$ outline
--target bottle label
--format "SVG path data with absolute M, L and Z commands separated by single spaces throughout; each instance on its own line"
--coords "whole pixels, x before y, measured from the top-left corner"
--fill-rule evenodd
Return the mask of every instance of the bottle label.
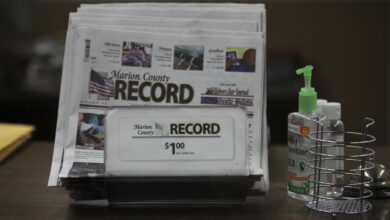
M 306 126 L 302 126 L 290 124 L 288 126 L 288 190 L 295 193 L 307 195 L 309 191 L 310 185 L 308 178 L 310 171 L 308 164 L 309 159 L 308 155 L 309 155 L 308 149 L 311 141 L 307 137 L 310 133 L 310 128 Z

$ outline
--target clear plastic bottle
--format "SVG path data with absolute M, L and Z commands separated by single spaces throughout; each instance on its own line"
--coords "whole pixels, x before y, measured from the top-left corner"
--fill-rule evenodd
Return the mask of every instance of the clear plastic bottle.
M 306 137 L 316 128 L 316 124 L 311 119 L 317 117 L 317 94 L 314 88 L 311 87 L 312 66 L 307 66 L 297 70 L 297 74 L 304 74 L 305 86 L 299 93 L 299 105 L 298 112 L 290 113 L 288 117 L 288 183 L 287 188 L 288 194 L 291 198 L 308 201 L 312 198 L 309 195 L 310 183 L 307 176 L 310 174 L 311 170 L 307 164 L 310 159 L 308 150 L 310 145 L 311 147 L 313 142 Z
M 317 113 L 315 113 L 319 116 L 323 116 L 323 105 L 327 103 L 328 101 L 325 99 L 317 99 Z
M 313 158 L 309 157 L 308 147 L 313 143 L 306 136 L 317 127 L 315 125 L 310 119 L 317 117 L 316 113 L 306 113 L 294 112 L 289 114 L 288 119 L 288 184 L 287 188 L 288 194 L 292 198 L 300 200 L 308 201 L 312 198 L 308 195 L 310 184 L 307 178 L 310 173 L 310 170 L 308 165 L 308 161 Z
M 325 117 L 323 110 L 323 106 L 329 102 L 325 99 L 317 99 L 317 112 L 316 114 L 320 117 L 322 117 L 323 121 L 322 121 L 325 127 L 324 128 L 326 131 L 327 122 L 326 115 Z M 320 191 L 320 195 L 326 196 L 327 189 L 321 188 Z M 328 178 L 327 174 L 322 174 L 321 176 L 321 180 L 324 180 Z M 324 148 L 321 153 L 326 153 L 326 149 Z
M 327 102 L 323 107 L 323 112 L 327 119 L 325 123 L 325 130 L 335 132 L 327 134 L 325 138 L 331 141 L 344 142 L 344 132 L 345 130 L 343 122 L 341 120 L 341 104 L 336 102 Z M 344 170 L 344 160 L 328 160 L 325 165 L 327 168 L 339 170 Z M 327 189 L 326 196 L 335 198 L 342 196 L 343 192 L 343 187 L 331 187 Z M 342 145 L 335 145 L 335 146 L 327 148 L 327 154 L 340 156 L 344 156 L 344 149 Z M 327 182 L 334 184 L 343 184 L 343 174 L 331 174 L 327 176 Z

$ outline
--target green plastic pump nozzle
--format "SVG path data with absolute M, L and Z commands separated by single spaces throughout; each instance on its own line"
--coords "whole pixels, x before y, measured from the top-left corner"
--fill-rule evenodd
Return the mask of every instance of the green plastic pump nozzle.
M 306 113 L 315 113 L 317 110 L 317 94 L 314 88 L 311 87 L 311 81 L 313 66 L 309 65 L 308 66 L 301 68 L 300 68 L 295 72 L 299 75 L 303 74 L 304 75 L 305 87 L 301 88 L 300 92 L 299 93 L 299 112 Z

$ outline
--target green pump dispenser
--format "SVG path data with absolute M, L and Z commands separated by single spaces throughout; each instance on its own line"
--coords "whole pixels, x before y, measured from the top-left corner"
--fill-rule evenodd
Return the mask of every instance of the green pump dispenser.
M 301 88 L 300 92 L 299 93 L 299 112 L 304 113 L 315 113 L 317 110 L 317 94 L 314 88 L 311 87 L 311 81 L 313 66 L 309 65 L 308 66 L 301 68 L 300 68 L 295 72 L 299 75 L 303 73 L 305 83 L 305 87 Z

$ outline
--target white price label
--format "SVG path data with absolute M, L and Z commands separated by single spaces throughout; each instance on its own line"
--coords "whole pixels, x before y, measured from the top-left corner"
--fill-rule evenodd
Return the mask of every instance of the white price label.
M 122 160 L 141 161 L 154 160 L 233 160 L 235 149 L 233 137 L 234 137 L 233 119 L 230 117 L 193 117 L 147 118 L 140 118 L 127 117 L 119 119 L 119 158 Z
M 218 175 L 249 175 L 248 160 L 248 125 L 246 112 L 243 108 L 231 107 L 222 108 L 218 107 L 152 107 L 137 107 L 133 108 L 120 108 L 112 110 L 107 113 L 106 122 L 107 139 L 105 156 L 106 172 L 108 176 L 175 176 Z

